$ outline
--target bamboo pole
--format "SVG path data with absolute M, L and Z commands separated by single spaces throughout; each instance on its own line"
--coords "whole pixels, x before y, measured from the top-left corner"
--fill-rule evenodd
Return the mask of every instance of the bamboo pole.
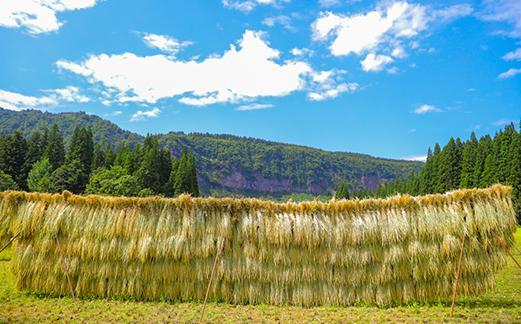
M 511 252 L 508 249 L 506 250 L 508 254 L 519 268 L 521 269 L 521 265 L 514 257 Z
M 457 270 L 456 279 L 453 289 L 453 293 L 451 309 L 451 317 L 453 317 L 454 312 L 455 302 L 457 291 L 457 287 L 458 287 L 461 270 L 461 267 L 463 254 L 465 243 L 465 233 L 462 240 L 461 249 L 459 257 Z
M 0 249 L 0 253 L 6 249 L 20 234 L 19 232 L 18 234 L 13 237 Z
M 60 245 L 58 237 L 56 237 L 57 248 L 60 250 L 61 255 L 63 262 L 62 266 L 63 266 L 66 276 L 68 283 L 69 288 L 71 292 L 72 297 L 74 303 L 76 300 L 76 299 L 74 291 L 70 277 L 68 269 L 68 266 L 66 262 L 63 254 L 63 250 L 60 247 Z
M 206 292 L 202 310 L 201 312 L 200 321 L 201 322 L 203 321 L 206 305 L 209 294 L 209 292 L 213 279 L 218 259 L 220 255 L 224 245 L 224 239 L 220 238 L 219 239 L 217 248 L 217 252 L 214 261 L 208 284 Z

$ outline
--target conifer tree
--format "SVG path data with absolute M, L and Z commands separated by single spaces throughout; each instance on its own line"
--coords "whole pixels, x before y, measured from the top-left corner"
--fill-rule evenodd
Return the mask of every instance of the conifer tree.
M 341 181 L 335 193 L 334 197 L 339 200 L 342 199 L 349 199 L 350 197 L 346 181 Z
M 43 134 L 38 131 L 34 131 L 27 142 L 27 152 L 24 164 L 24 168 L 25 172 L 29 173 L 35 163 L 41 159 L 44 153 L 45 148 L 46 144 L 44 141 Z
M 92 131 L 88 128 L 76 128 L 72 136 L 71 143 L 66 158 L 67 163 L 71 163 L 74 161 L 78 161 L 80 166 L 80 176 L 79 181 L 75 187 L 80 188 L 76 191 L 83 192 L 88 182 L 91 171 L 94 147 Z
M 476 162 L 476 157 L 478 146 L 478 141 L 474 132 L 472 132 L 470 140 L 465 143 L 462 153 L 461 171 L 461 175 L 460 188 L 469 188 L 474 186 L 474 169 Z
M 11 177 L 20 189 L 26 189 L 27 187 L 26 181 L 28 172 L 24 167 L 24 165 L 27 153 L 27 143 L 20 132 L 17 131 L 3 138 L 0 142 L 0 169 Z
M 199 190 L 198 182 L 197 178 L 196 161 L 194 153 L 190 153 L 189 156 L 188 165 L 190 177 L 190 193 L 192 197 L 198 197 L 200 193 Z
M 29 190 L 36 192 L 51 192 L 53 188 L 52 187 L 51 182 L 52 166 L 47 158 L 44 158 L 39 161 L 35 163 L 33 167 L 29 173 L 27 181 Z
M 47 145 L 45 150 L 44 155 L 49 161 L 51 165 L 53 170 L 55 170 L 61 166 L 64 162 L 65 156 L 65 150 L 63 142 L 63 138 L 59 131 L 58 125 L 54 124 L 48 134 Z
M 190 177 L 188 157 L 186 152 L 184 149 L 180 157 L 178 165 L 178 170 L 176 175 L 175 184 L 175 195 L 177 196 L 186 193 L 190 193 L 191 186 L 190 183 Z
M 495 183 L 496 182 L 495 173 L 495 162 L 494 155 L 491 153 L 486 156 L 484 165 L 483 172 L 481 176 L 480 185 L 482 187 L 487 187 Z

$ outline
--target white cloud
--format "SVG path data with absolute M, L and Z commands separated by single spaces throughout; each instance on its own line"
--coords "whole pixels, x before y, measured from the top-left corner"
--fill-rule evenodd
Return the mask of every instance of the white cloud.
M 43 90 L 42 92 L 47 93 L 47 95 L 41 96 L 29 96 L 14 92 L 12 92 L 0 89 L 0 107 L 11 110 L 18 111 L 29 109 L 47 109 L 58 105 L 63 102 L 72 103 L 70 102 L 84 103 L 89 102 L 90 98 L 81 94 L 79 88 L 72 86 L 68 86 L 65 88 L 57 89 Z
M 133 114 L 130 120 L 131 121 L 138 121 L 149 118 L 153 118 L 157 117 L 160 113 L 161 112 L 159 108 L 153 108 L 153 109 L 146 111 L 144 111 L 140 110 Z
M 84 76 L 92 83 L 101 83 L 108 89 L 106 93 L 119 102 L 139 102 L 154 103 L 163 98 L 176 98 L 182 103 L 199 106 L 217 103 L 249 101 L 259 97 L 272 97 L 285 96 L 296 91 L 303 91 L 322 86 L 308 77 L 315 72 L 307 62 L 300 60 L 290 60 L 279 63 L 280 52 L 270 47 L 268 42 L 262 39 L 263 33 L 246 30 L 237 47 L 233 45 L 221 56 L 214 55 L 200 61 L 193 60 L 185 61 L 162 55 L 140 56 L 130 53 L 112 55 L 104 54 L 91 56 L 83 62 L 77 63 L 62 60 L 56 63 L 59 68 Z M 332 83 L 341 82 L 336 75 Z
M 521 69 L 511 68 L 510 69 L 498 75 L 498 79 L 506 79 L 514 77 L 519 74 L 521 74 Z
M 222 3 L 225 7 L 238 10 L 244 12 L 249 12 L 259 5 L 269 5 L 277 7 L 281 6 L 282 4 L 289 3 L 291 0 L 222 0 Z
M 330 12 L 322 13 L 318 19 L 312 24 L 313 40 L 324 41 L 332 40 L 328 48 L 333 56 L 342 56 L 352 54 L 359 56 L 370 53 L 388 63 L 386 57 L 405 58 L 406 51 L 402 44 L 407 39 L 411 49 L 418 48 L 417 41 L 413 40 L 427 30 L 430 24 L 436 22 L 445 22 L 468 15 L 473 11 L 469 5 L 456 5 L 437 10 L 427 6 L 400 1 L 390 2 L 382 2 L 373 10 L 365 13 L 350 15 L 343 15 Z M 370 64 L 373 56 L 367 56 L 366 59 Z M 366 71 L 375 71 L 370 68 Z
M 265 18 L 262 22 L 265 25 L 269 27 L 274 27 L 275 25 L 279 25 L 283 27 L 283 28 L 292 32 L 296 32 L 297 31 L 296 27 L 292 24 L 292 20 L 289 16 L 283 15 L 279 15 L 277 16 L 273 16 Z
M 25 28 L 29 33 L 34 34 L 46 33 L 59 30 L 63 23 L 59 21 L 56 15 L 59 12 L 77 10 L 92 7 L 96 5 L 97 0 L 2 0 L 0 3 L 0 26 L 10 28 Z
M 411 156 L 403 158 L 404 160 L 413 161 L 425 162 L 427 159 L 427 155 L 420 155 L 416 156 Z
M 350 83 L 342 82 L 340 76 L 345 73 L 345 71 L 333 70 L 325 71 L 317 72 L 312 74 L 312 79 L 314 86 L 312 90 L 308 92 L 308 98 L 313 101 L 323 101 L 323 100 L 336 98 L 338 96 L 343 93 L 349 92 L 353 92 L 358 91 L 360 87 L 358 83 Z
M 459 4 L 437 10 L 434 12 L 435 16 L 434 18 L 440 20 L 449 21 L 468 16 L 472 14 L 474 10 L 472 6 L 468 4 Z
M 181 49 L 192 44 L 192 43 L 188 41 L 180 42 L 174 38 L 164 35 L 152 34 L 144 34 L 143 39 L 146 45 L 152 48 L 156 48 L 160 50 L 169 54 L 174 55 L 178 53 Z
M 330 47 L 331 53 L 336 56 L 346 55 L 353 53 L 360 55 L 365 52 L 375 48 L 381 43 L 390 39 L 409 38 L 416 35 L 421 31 L 425 29 L 427 24 L 426 9 L 420 5 L 411 5 L 406 2 L 396 2 L 385 8 L 378 8 L 365 14 L 346 16 L 337 15 L 329 12 L 321 15 L 313 25 L 314 38 L 318 40 L 326 40 L 333 34 L 335 38 Z
M 380 71 L 385 67 L 384 66 L 394 61 L 391 57 L 384 55 L 376 55 L 373 53 L 369 53 L 363 61 L 361 61 L 362 69 L 367 72 L 371 71 L 376 72 Z
M 503 56 L 503 59 L 507 61 L 511 61 L 515 60 L 517 61 L 521 61 L 521 48 L 517 48 L 516 50 L 509 52 Z
M 119 111 L 115 111 L 111 113 L 111 115 L 117 117 L 115 116 L 119 116 L 123 114 L 123 112 L 118 110 Z
M 491 124 L 498 127 L 501 126 L 505 126 L 510 124 L 514 122 L 514 120 L 513 119 L 503 118 L 501 119 L 496 121 Z
M 392 50 L 391 54 L 393 57 L 401 59 L 406 57 L 407 54 L 402 46 L 397 46 Z
M 500 33 L 508 35 L 508 36 L 517 38 L 521 37 L 521 1 L 517 0 L 485 0 L 485 7 L 484 11 L 480 13 L 480 17 L 484 20 L 488 21 L 492 21 L 504 23 L 509 25 L 509 30 L 504 30 Z
M 68 86 L 65 88 L 60 89 L 44 90 L 52 95 L 49 95 L 57 101 L 74 102 L 85 103 L 91 101 L 89 97 L 85 96 L 80 93 L 80 88 L 72 86 Z
M 19 93 L 11 92 L 0 89 L 0 107 L 6 109 L 10 110 L 19 111 L 27 109 L 44 109 L 57 104 L 56 100 L 49 97 L 44 96 L 42 97 L 26 96 Z
M 291 49 L 290 53 L 295 56 L 313 56 L 313 51 L 307 48 L 294 48 L 292 49 Z
M 243 111 L 260 110 L 272 108 L 274 106 L 271 104 L 265 104 L 253 103 L 253 104 L 238 106 L 240 107 L 235 108 L 236 111 Z
M 416 114 L 424 114 L 437 112 L 441 112 L 441 109 L 429 104 L 424 104 L 420 106 L 413 111 Z

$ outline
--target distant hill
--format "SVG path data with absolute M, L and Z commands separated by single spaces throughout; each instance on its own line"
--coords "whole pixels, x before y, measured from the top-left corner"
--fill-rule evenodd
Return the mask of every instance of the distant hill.
M 195 133 L 186 134 L 177 131 L 158 136 L 161 145 L 168 148 L 177 157 L 184 147 L 196 154 L 200 184 L 203 193 L 216 195 L 233 194 L 248 196 L 274 197 L 283 195 L 305 193 L 314 195 L 331 193 L 341 180 L 346 180 L 351 187 L 358 189 L 364 187 L 372 190 L 381 182 L 408 175 L 412 172 L 420 170 L 423 164 L 419 162 L 385 159 L 356 153 L 331 152 L 308 147 L 280 143 L 257 139 L 227 135 L 216 135 Z M 35 130 L 41 130 L 55 122 L 67 139 L 78 126 L 91 126 L 95 140 L 112 144 L 116 148 L 129 144 L 138 144 L 143 140 L 143 136 L 124 130 L 112 123 L 94 115 L 72 112 L 56 114 L 32 110 L 15 111 L 0 109 L 0 136 L 18 130 L 27 136 Z

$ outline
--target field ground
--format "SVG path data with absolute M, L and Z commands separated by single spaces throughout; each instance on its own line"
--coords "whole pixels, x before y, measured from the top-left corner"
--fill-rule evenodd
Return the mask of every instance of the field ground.
M 399 322 L 439 322 L 444 321 L 521 323 L 521 270 L 515 266 L 513 261 L 509 260 L 508 266 L 497 275 L 497 286 L 495 290 L 479 298 L 458 298 L 454 319 L 450 319 L 450 301 L 426 305 L 413 305 L 389 308 L 367 307 L 316 307 L 312 308 L 290 307 L 281 307 L 265 305 L 249 306 L 239 306 L 209 303 L 204 319 L 214 322 L 243 322 L 247 321 L 264 322 L 378 322 L 386 321 Z M 85 321 L 108 322 L 162 322 L 166 321 L 187 322 L 198 322 L 202 304 L 192 303 L 181 303 L 173 304 L 161 302 L 151 303 L 110 300 L 80 300 L 73 304 L 72 298 L 45 298 L 20 292 L 15 289 L 15 279 L 10 269 L 11 250 L 6 250 L 0 256 L 0 322 L 40 322 L 63 321 L 72 322 Z M 513 251 L 516 258 L 521 262 L 521 228 L 518 228 L 516 235 L 516 246 Z

